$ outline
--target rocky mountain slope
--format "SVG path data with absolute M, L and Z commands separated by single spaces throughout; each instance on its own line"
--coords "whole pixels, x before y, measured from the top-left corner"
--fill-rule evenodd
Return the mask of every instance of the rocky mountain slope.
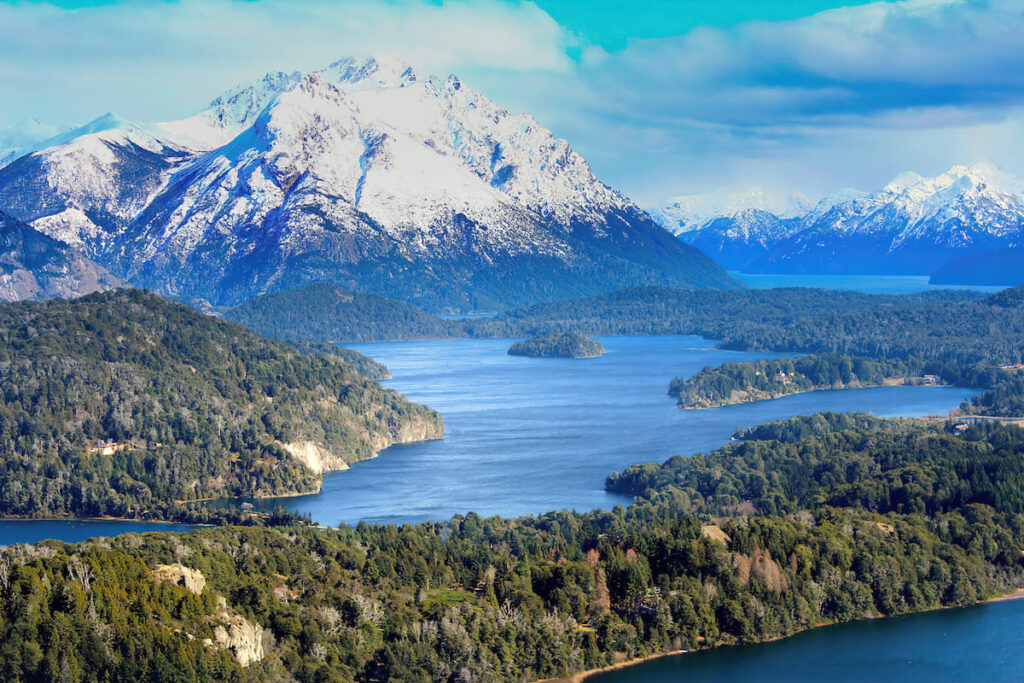
M 65 136 L 66 141 L 17 159 L 0 170 L 0 208 L 86 253 L 132 283 L 171 294 L 200 296 L 216 303 L 236 303 L 262 293 L 322 281 L 413 302 L 437 310 L 479 310 L 647 283 L 692 287 L 734 287 L 738 285 L 705 255 L 673 238 L 635 204 L 596 179 L 585 159 L 527 115 L 513 115 L 456 79 L 421 78 L 408 66 L 394 61 L 346 59 L 313 74 L 273 74 L 224 94 L 202 113 L 181 121 L 142 126 L 108 116 Z
M 100 266 L 86 258 L 67 245 L 43 234 L 22 222 L 0 212 L 0 301 L 14 301 L 55 297 L 72 297 L 122 286 L 121 282 Z

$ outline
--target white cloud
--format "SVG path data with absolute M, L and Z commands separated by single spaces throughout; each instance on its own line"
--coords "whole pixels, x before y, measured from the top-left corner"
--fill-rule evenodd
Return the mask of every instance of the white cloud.
M 0 122 L 33 116 L 63 124 L 84 120 L 111 109 L 130 118 L 168 118 L 191 113 L 225 89 L 271 70 L 315 69 L 345 55 L 388 54 L 406 60 L 424 71 L 442 73 L 480 69 L 560 71 L 571 66 L 564 50 L 572 39 L 545 13 L 532 4 L 513 4 L 493 0 L 432 4 L 418 0 L 397 3 L 368 0 L 260 0 L 256 3 L 239 0 L 133 0 L 72 11 L 37 3 L 0 3 Z
M 547 87 L 534 86 L 533 93 L 558 92 L 562 110 L 540 118 L 574 141 L 608 181 L 643 201 L 725 185 L 788 183 L 812 196 L 847 184 L 870 188 L 885 181 L 889 174 L 909 169 L 931 172 L 986 156 L 1015 172 L 1024 172 L 1019 113 L 1024 103 L 1024 4 L 1018 0 L 904 0 L 843 8 L 792 21 L 748 23 L 725 29 L 699 28 L 683 36 L 636 41 L 620 52 L 586 51 L 572 82 L 559 86 L 562 75 L 550 75 Z M 537 96 L 522 106 L 543 110 L 554 108 Z
M 459 73 L 468 83 L 514 111 L 528 111 L 590 158 L 599 177 L 643 202 L 728 185 L 785 185 L 814 196 L 847 185 L 871 189 L 904 169 L 933 174 L 952 164 L 989 159 L 1016 173 L 1024 173 L 1024 40 L 1024 3 L 1019 0 L 907 0 L 849 7 L 789 22 L 754 22 L 726 29 L 699 28 L 683 36 L 630 42 L 621 52 L 584 44 L 577 63 L 566 58 L 575 38 L 531 2 L 492 0 L 434 3 L 426 1 L 328 0 L 132 0 L 73 12 L 34 3 L 0 4 L 0 124 L 32 115 L 57 124 L 86 120 L 111 109 L 129 118 L 166 119 L 189 114 L 227 88 L 271 70 L 309 70 L 350 54 L 390 54 L 411 62 L 423 73 Z

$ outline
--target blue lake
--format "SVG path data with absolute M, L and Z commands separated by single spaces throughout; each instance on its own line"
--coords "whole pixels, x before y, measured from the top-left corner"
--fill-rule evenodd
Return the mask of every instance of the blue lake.
M 673 455 L 705 452 L 725 444 L 737 429 L 777 419 L 824 410 L 870 411 L 883 416 L 947 413 L 972 392 L 959 388 L 905 387 L 813 392 L 776 400 L 703 411 L 678 410 L 666 390 L 673 375 L 691 375 L 708 365 L 767 356 L 713 349 L 713 342 L 695 337 L 602 337 L 608 352 L 598 360 L 537 359 L 506 355 L 512 340 L 456 340 L 359 344 L 351 347 L 388 365 L 395 378 L 383 384 L 442 412 L 448 434 L 441 440 L 393 447 L 347 471 L 326 475 L 321 494 L 255 503 L 266 508 L 282 504 L 325 524 L 367 522 L 396 523 L 446 519 L 457 513 L 512 516 L 541 513 L 555 509 L 588 510 L 629 503 L 629 498 L 604 492 L 605 477 L 638 462 L 666 460 Z
M 868 293 L 881 293 L 898 294 L 945 289 L 967 289 L 985 292 L 999 291 L 1005 288 L 1000 286 L 929 285 L 927 276 L 899 275 L 818 275 L 796 274 L 748 274 L 730 270 L 731 275 L 741 280 L 749 287 L 756 289 L 766 289 L 780 287 L 810 287 L 839 290 L 850 290 Z
M 588 678 L 586 683 L 734 683 L 741 680 L 768 683 L 1010 683 L 1024 680 L 1024 600 L 1016 599 L 953 610 L 941 610 L 896 618 L 852 623 L 811 630 L 777 642 L 732 648 L 728 647 L 668 657 Z
M 47 539 L 56 539 L 68 542 L 80 542 L 94 537 L 105 536 L 109 537 L 131 532 L 162 531 L 187 531 L 195 527 L 188 525 L 138 522 L 114 520 L 39 520 L 12 521 L 2 520 L 0 524 L 0 545 L 9 545 L 17 543 L 33 543 Z

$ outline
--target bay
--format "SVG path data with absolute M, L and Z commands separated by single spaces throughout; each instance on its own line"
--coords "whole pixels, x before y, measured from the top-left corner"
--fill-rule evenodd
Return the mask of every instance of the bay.
M 662 658 L 587 678 L 587 683 L 732 683 L 745 680 L 766 683 L 1004 683 L 1024 681 L 1024 600 L 1015 599 L 950 610 L 940 610 L 887 619 L 862 621 L 811 630 L 772 643 L 712 649 Z
M 603 490 L 606 476 L 638 462 L 664 461 L 673 455 L 706 452 L 725 444 L 737 429 L 787 417 L 824 410 L 869 411 L 881 416 L 918 416 L 948 412 L 973 392 L 967 389 L 943 387 L 895 387 L 813 392 L 775 400 L 700 411 L 678 410 L 666 389 L 673 375 L 692 375 L 705 366 L 786 354 L 753 354 L 713 349 L 714 342 L 697 337 L 601 337 L 608 351 L 602 358 L 583 360 L 512 357 L 505 352 L 513 340 L 453 340 L 356 344 L 351 347 L 386 364 L 395 378 L 383 384 L 441 412 L 448 430 L 443 440 L 394 446 L 346 471 L 326 475 L 320 494 L 287 499 L 251 501 L 260 508 L 287 507 L 330 526 L 342 522 L 400 523 L 447 519 L 456 514 L 519 516 L 557 509 L 591 510 L 629 504 L 630 498 Z

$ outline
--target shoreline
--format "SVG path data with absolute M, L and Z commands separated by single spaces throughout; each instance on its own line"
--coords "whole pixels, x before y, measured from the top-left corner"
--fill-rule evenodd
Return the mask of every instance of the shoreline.
M 677 402 L 676 408 L 682 410 L 697 411 L 710 410 L 733 406 L 772 401 L 793 396 L 823 391 L 838 391 L 895 387 L 959 388 L 963 388 L 972 391 L 976 391 L 967 387 L 957 387 L 956 385 L 947 383 L 933 384 L 906 382 L 898 383 L 885 382 L 873 384 L 860 384 L 856 386 L 844 386 L 840 387 L 826 386 L 820 386 L 774 395 L 735 401 L 726 401 L 709 405 L 687 405 Z
M 678 650 L 655 653 L 644 657 L 639 657 L 599 668 L 582 671 L 560 678 L 550 678 L 537 680 L 532 683 L 583 683 L 595 675 L 630 668 L 651 661 L 667 657 L 680 655 L 724 647 L 736 647 L 736 644 L 720 644 L 710 648 L 699 648 L 692 650 Z M 950 606 L 941 606 L 897 616 L 910 616 L 914 614 L 921 614 L 932 611 L 957 609 L 1013 600 L 1024 599 L 1024 588 L 1017 588 L 1009 593 L 985 599 L 972 604 L 960 607 Z M 769 643 L 779 641 L 805 632 L 838 624 L 838 622 L 826 621 L 814 626 L 801 629 L 785 635 L 780 635 L 750 643 L 744 645 L 753 645 Z M 893 617 L 877 616 L 867 619 L 887 619 Z
M 9 516 L 0 516 L 0 522 L 122 522 L 146 524 L 161 524 L 197 527 L 215 527 L 220 525 L 209 523 L 203 523 L 183 522 L 171 520 L 147 519 L 116 517 L 107 516 L 95 517 L 56 516 L 36 517 Z

